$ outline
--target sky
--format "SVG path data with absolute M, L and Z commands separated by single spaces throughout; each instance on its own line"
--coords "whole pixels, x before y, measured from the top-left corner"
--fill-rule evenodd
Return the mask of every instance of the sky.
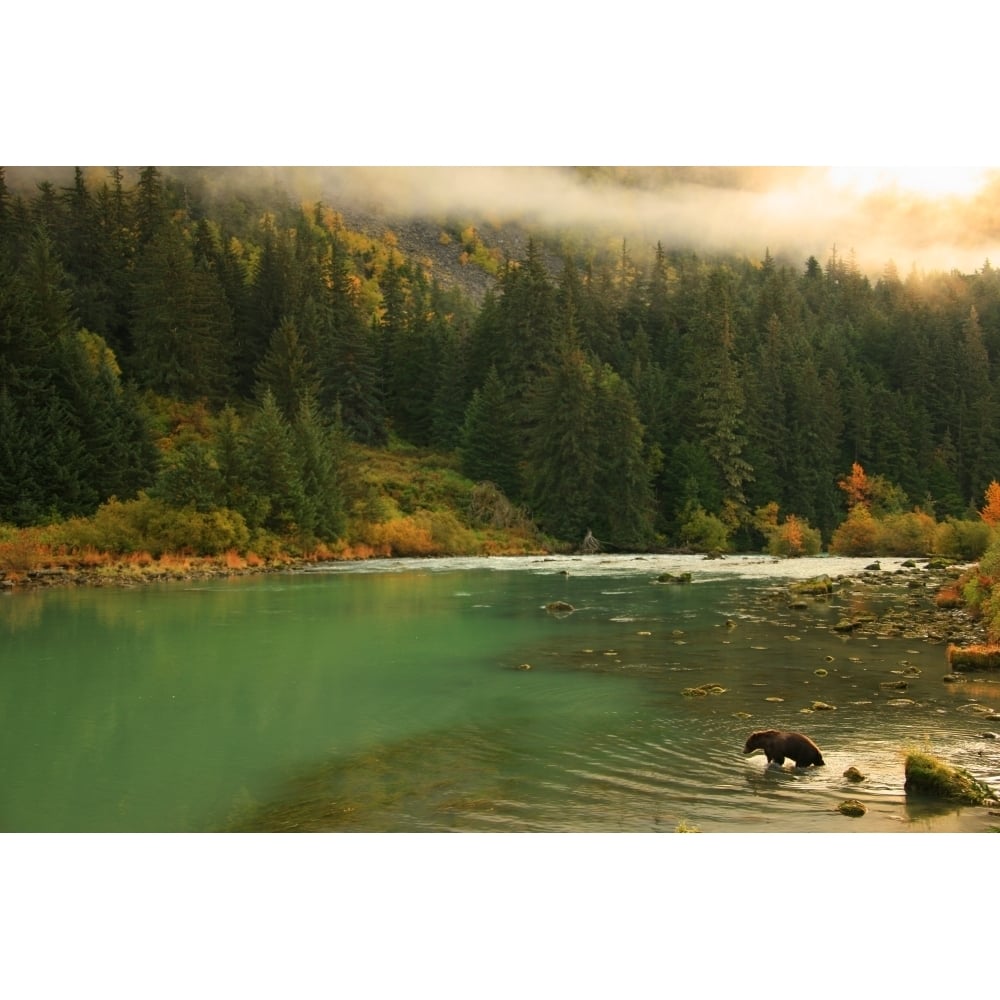
M 251 4 L 239 19 L 190 0 L 176 0 L 168 15 L 109 0 L 98 20 L 91 9 L 58 1 L 41 12 L 15 8 L 4 23 L 20 44 L 7 48 L 0 72 L 9 100 L 0 139 L 0 164 L 337 165 L 366 169 L 314 171 L 327 188 L 356 190 L 397 211 L 480 214 L 609 229 L 648 243 L 685 243 L 701 250 L 826 261 L 834 246 L 874 278 L 890 260 L 904 277 L 912 268 L 972 271 L 1000 259 L 1000 135 L 990 119 L 993 57 L 990 32 L 975 30 L 976 16 L 941 18 L 931 9 L 891 10 L 857 0 L 814 9 L 782 0 L 763 6 L 716 0 L 691 10 L 675 5 L 653 17 L 649 5 L 623 0 L 613 10 L 567 16 L 562 5 L 512 0 L 501 10 L 439 0 L 416 6 L 389 2 L 370 12 L 340 4 L 320 11 L 300 0 L 285 0 L 280 12 Z M 558 165 L 674 165 L 690 168 L 665 190 L 580 184 Z

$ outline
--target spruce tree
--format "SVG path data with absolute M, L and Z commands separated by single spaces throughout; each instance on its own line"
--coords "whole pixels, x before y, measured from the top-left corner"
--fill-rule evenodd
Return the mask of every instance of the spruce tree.
M 545 532 L 565 540 L 581 539 L 603 511 L 594 503 L 601 464 L 600 414 L 596 405 L 594 369 L 580 350 L 564 351 L 547 373 L 536 380 L 529 407 L 531 424 L 526 449 L 527 493 L 534 519 Z
M 299 519 L 307 507 L 297 456 L 293 431 L 281 412 L 273 393 L 267 390 L 251 417 L 244 440 L 244 465 L 247 471 L 249 502 L 241 510 L 251 528 L 262 527 L 280 533 L 285 533 L 299 529 Z
M 259 398 L 267 391 L 271 392 L 286 419 L 291 422 L 295 420 L 304 402 L 318 393 L 320 382 L 317 372 L 300 339 L 295 321 L 289 317 L 284 316 L 272 335 L 267 352 L 257 368 L 257 383 L 256 392 Z
M 462 473 L 475 482 L 491 481 L 513 501 L 523 494 L 518 460 L 522 450 L 518 426 L 514 420 L 508 396 L 495 368 L 490 368 L 482 387 L 475 391 L 467 408 L 461 438 L 460 454 Z

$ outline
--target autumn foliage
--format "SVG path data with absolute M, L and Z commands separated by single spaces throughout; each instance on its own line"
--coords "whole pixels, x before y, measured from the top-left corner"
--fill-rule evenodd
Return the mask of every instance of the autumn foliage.
M 985 493 L 986 504 L 980 511 L 980 515 L 984 522 L 991 526 L 995 526 L 1000 523 L 1000 484 L 994 479 L 989 485 Z
M 839 481 L 838 486 L 847 493 L 848 509 L 852 510 L 859 506 L 870 507 L 871 499 L 871 485 L 863 468 L 859 463 L 853 462 L 850 475 Z
M 877 555 L 878 551 L 879 524 L 862 502 L 852 507 L 847 518 L 834 532 L 829 545 L 829 551 L 834 555 L 855 556 Z

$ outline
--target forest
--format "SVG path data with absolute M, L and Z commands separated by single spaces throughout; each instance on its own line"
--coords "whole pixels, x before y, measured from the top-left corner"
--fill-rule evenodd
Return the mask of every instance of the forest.
M 374 235 L 352 227 L 337 205 L 303 202 L 275 190 L 220 194 L 202 174 L 146 169 L 75 170 L 71 184 L 41 183 L 17 191 L 0 170 L 0 526 L 75 526 L 64 542 L 123 551 L 152 545 L 212 553 L 282 544 L 298 551 L 442 552 L 483 549 L 483 531 L 519 532 L 539 545 L 575 547 L 587 536 L 609 550 L 845 551 L 892 549 L 920 555 L 944 547 L 975 557 L 986 547 L 990 488 L 1000 476 L 1000 275 L 987 260 L 976 273 L 899 271 L 891 260 L 875 280 L 860 271 L 850 250 L 789 263 L 778 248 L 762 247 L 760 259 L 701 255 L 688 248 L 634 245 L 551 232 L 532 232 L 517 257 L 486 244 L 471 220 L 437 219 L 440 244 L 460 245 L 462 266 L 490 279 L 484 296 L 440 279 L 431 257 L 402 253 L 391 228 Z M 418 461 L 387 484 L 368 475 L 395 456 Z

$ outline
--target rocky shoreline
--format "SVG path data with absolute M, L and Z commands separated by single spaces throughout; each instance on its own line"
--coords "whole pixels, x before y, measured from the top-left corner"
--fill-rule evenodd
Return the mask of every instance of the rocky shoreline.
M 902 636 L 933 642 L 947 642 L 962 645 L 986 642 L 986 624 L 973 617 L 965 607 L 936 602 L 942 589 L 955 586 L 962 572 L 970 567 L 941 560 L 907 560 L 903 565 L 883 570 L 877 561 L 852 576 L 818 577 L 823 586 L 811 595 L 801 582 L 776 591 L 777 599 L 791 603 L 805 599 L 822 601 L 849 589 L 883 590 L 890 601 L 883 614 L 841 620 L 834 629 L 859 635 Z M 220 557 L 188 557 L 172 556 L 140 563 L 124 561 L 97 565 L 60 564 L 14 573 L 0 571 L 0 594 L 64 587 L 109 587 L 128 588 L 172 582 L 199 581 L 302 571 L 330 559 L 319 560 L 287 556 L 251 561 Z
M 936 643 L 951 643 L 959 645 L 981 644 L 987 641 L 986 623 L 972 614 L 963 604 L 952 601 L 938 601 L 942 591 L 953 590 L 968 565 L 932 560 L 909 560 L 898 568 L 884 571 L 876 561 L 861 573 L 831 580 L 831 594 L 847 591 L 879 590 L 888 600 L 887 607 L 878 615 L 864 614 L 843 617 L 833 627 L 834 631 L 846 634 L 875 637 L 899 637 Z M 802 587 L 793 584 L 789 588 L 792 603 L 801 598 Z M 824 595 L 815 595 L 822 600 Z
M 90 566 L 68 565 L 50 566 L 13 574 L 0 571 L 0 592 L 8 593 L 62 587 L 114 587 L 127 588 L 156 583 L 232 578 L 280 572 L 288 572 L 309 564 L 310 560 L 289 557 L 239 565 L 232 565 L 212 558 L 190 557 L 139 564 L 123 562 Z

